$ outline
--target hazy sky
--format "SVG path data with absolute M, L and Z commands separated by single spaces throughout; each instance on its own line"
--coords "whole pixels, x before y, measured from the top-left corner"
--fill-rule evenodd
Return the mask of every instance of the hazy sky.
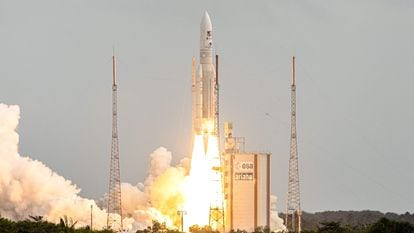
M 111 58 L 114 45 L 118 57 L 119 103 L 119 129 L 122 181 L 135 184 L 144 180 L 147 173 L 148 155 L 161 145 L 172 151 L 175 163 L 189 154 L 191 134 L 191 56 L 198 56 L 199 38 L 199 25 L 204 11 L 208 10 L 212 20 L 215 47 L 221 58 L 220 121 L 233 121 L 236 135 L 247 137 L 246 149 L 253 151 L 270 151 L 272 155 L 272 193 L 279 197 L 278 209 L 284 211 L 287 185 L 290 127 L 290 89 L 291 55 L 297 55 L 298 138 L 302 207 L 306 211 L 350 209 L 368 209 L 399 212 L 414 211 L 414 155 L 413 150 L 414 110 L 412 105 L 414 80 L 414 0 L 336 1 L 148 1 L 109 1 L 105 0 L 87 1 L 8 1 L 0 0 L 0 102 L 19 105 L 22 109 L 19 129 L 21 154 L 40 160 L 79 186 L 84 197 L 98 198 L 107 190 L 108 182 L 111 130 Z

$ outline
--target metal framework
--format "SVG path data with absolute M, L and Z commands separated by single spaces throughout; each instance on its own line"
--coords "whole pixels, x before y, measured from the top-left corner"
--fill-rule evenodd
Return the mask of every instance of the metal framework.
M 117 95 L 116 72 L 116 61 L 115 56 L 112 57 L 113 69 L 113 74 L 112 97 L 112 136 L 111 153 L 110 168 L 109 187 L 107 209 L 108 213 L 107 218 L 107 227 L 120 232 L 123 230 L 122 215 L 120 175 L 119 152 L 118 140 L 117 121 Z
M 219 165 L 219 167 L 212 167 L 214 173 L 212 182 L 215 186 L 216 194 L 215 192 L 216 197 L 212 203 L 210 203 L 209 220 L 209 226 L 214 230 L 225 233 L 225 225 L 224 202 L 224 185 L 222 171 L 222 157 L 220 147 L 220 142 L 219 137 L 220 139 L 219 126 L 219 90 L 218 73 L 219 57 L 220 56 L 216 55 L 216 67 L 215 92 L 215 120 L 214 122 L 215 132 L 218 139 L 219 153 L 218 157 L 216 159 L 219 160 L 214 163 Z
M 295 67 L 295 57 L 292 57 L 292 74 L 291 97 L 291 130 L 290 153 L 289 162 L 288 187 L 287 208 L 286 206 L 285 224 L 289 232 L 301 232 L 301 216 L 300 197 L 299 174 L 298 157 L 297 144 L 296 121 L 296 100 Z

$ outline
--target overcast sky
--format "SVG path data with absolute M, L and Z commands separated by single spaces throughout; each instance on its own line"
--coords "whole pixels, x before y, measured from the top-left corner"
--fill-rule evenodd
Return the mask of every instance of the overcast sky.
M 414 110 L 412 105 L 414 80 L 414 0 L 336 1 L 138 1 L 79 0 L 75 1 L 0 1 L 0 102 L 19 105 L 22 109 L 19 129 L 21 154 L 40 160 L 79 186 L 84 197 L 98 198 L 107 190 L 108 182 L 111 130 L 111 58 L 114 46 L 118 57 L 119 103 L 119 129 L 122 181 L 135 184 L 144 180 L 147 173 L 148 155 L 161 145 L 172 151 L 175 163 L 189 154 L 191 134 L 191 56 L 198 56 L 199 38 L 199 25 L 204 11 L 208 10 L 212 21 L 215 47 L 221 58 L 220 122 L 233 121 L 236 135 L 246 137 L 246 149 L 252 151 L 268 151 L 272 153 L 272 193 L 279 197 L 278 209 L 284 211 L 287 185 L 290 127 L 290 89 L 291 55 L 297 56 L 297 121 L 302 207 L 306 211 L 365 209 L 402 212 L 414 210 L 414 157 L 413 148 Z

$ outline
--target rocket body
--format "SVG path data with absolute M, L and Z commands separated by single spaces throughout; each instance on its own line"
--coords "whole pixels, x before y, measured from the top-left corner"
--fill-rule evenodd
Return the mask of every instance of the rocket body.
M 207 12 L 203 16 L 200 26 L 200 53 L 199 64 L 197 68 L 197 72 L 193 73 L 193 134 L 209 134 L 216 135 L 216 94 L 216 74 L 213 59 L 213 53 L 212 26 L 210 18 Z

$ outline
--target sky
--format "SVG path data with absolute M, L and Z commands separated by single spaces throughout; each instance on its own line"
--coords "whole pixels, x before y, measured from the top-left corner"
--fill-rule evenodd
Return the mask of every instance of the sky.
M 18 129 L 20 137 L 20 153 L 41 161 L 76 184 L 84 197 L 99 198 L 107 191 L 111 140 L 111 59 L 113 51 L 118 58 L 118 96 L 119 132 L 122 181 L 134 184 L 145 180 L 150 153 L 162 145 L 172 152 L 175 164 L 191 153 L 191 59 L 194 55 L 198 61 L 199 25 L 205 10 L 209 12 L 213 25 L 214 48 L 220 56 L 220 122 L 233 121 L 235 135 L 246 137 L 246 150 L 272 152 L 272 193 L 279 197 L 278 209 L 284 210 L 286 201 L 290 129 L 290 103 L 291 57 L 296 55 L 297 101 L 297 122 L 302 210 L 313 212 L 328 210 L 372 210 L 414 213 L 414 179 L 412 138 L 414 111 L 412 106 L 414 79 L 414 2 L 409 0 L 325 1 L 310 0 L 296 1 L 137 1 L 82 0 L 64 1 L 49 0 L 29 1 L 0 0 L 0 102 L 20 105 L 21 117 Z

